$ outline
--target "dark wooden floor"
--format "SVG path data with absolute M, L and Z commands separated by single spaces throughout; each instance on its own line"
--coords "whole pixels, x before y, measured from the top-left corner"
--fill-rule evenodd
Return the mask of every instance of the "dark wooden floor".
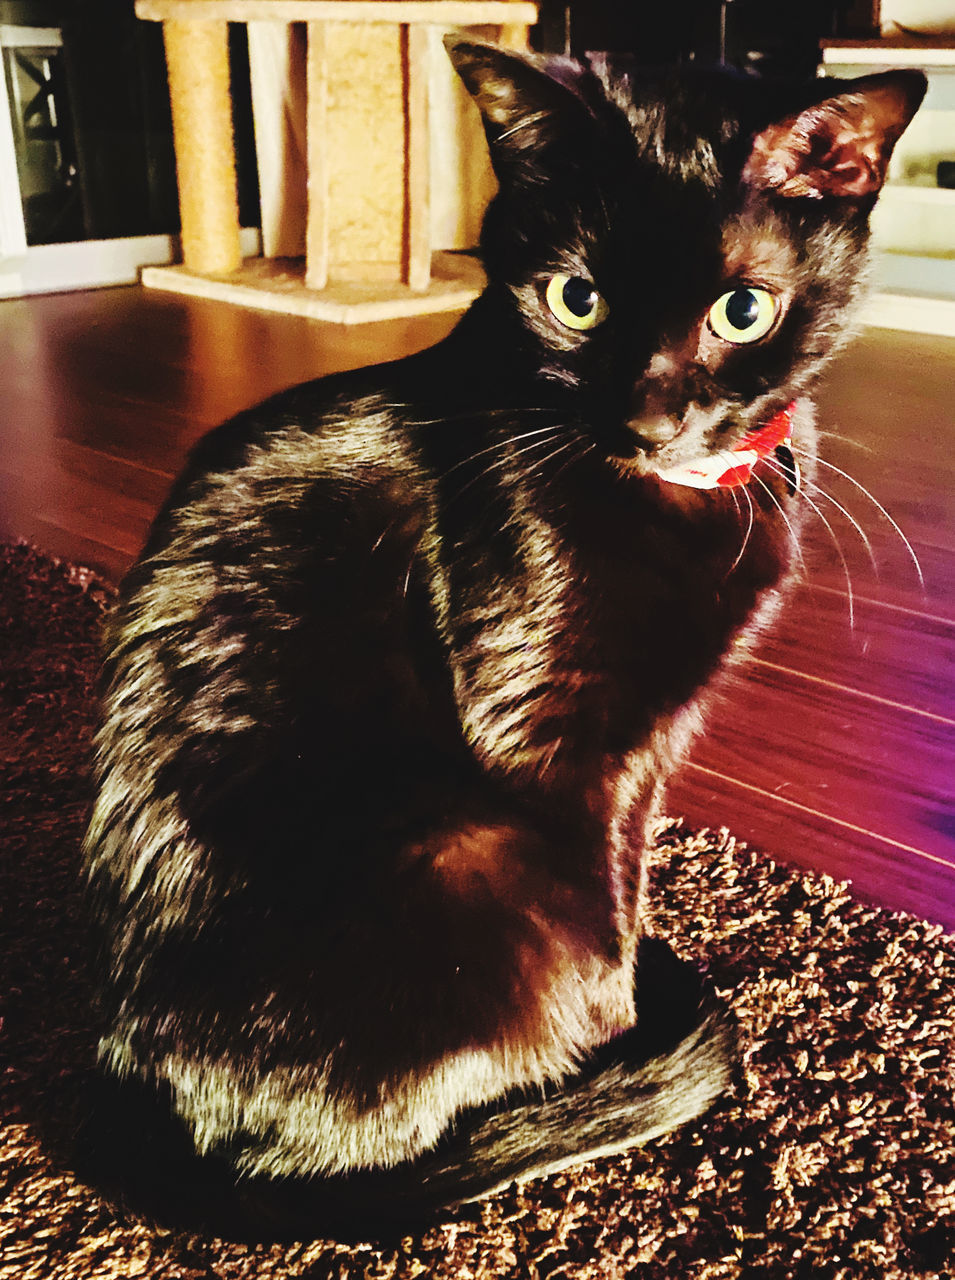
M 905 544 L 870 499 L 835 471 L 821 470 L 826 495 L 808 492 L 817 507 L 806 555 L 808 578 L 756 658 L 721 694 L 706 733 L 670 794 L 669 809 L 694 823 L 723 827 L 783 860 L 853 880 L 860 896 L 955 927 L 955 602 L 952 565 L 955 543 L 955 341 L 871 330 L 834 366 L 820 399 L 826 459 L 870 490 L 904 530 L 922 567 L 924 588 Z M 0 302 L 0 532 L 27 537 L 46 550 L 83 561 L 115 578 L 130 562 L 185 450 L 209 427 L 274 390 L 319 373 L 396 356 L 440 338 L 454 317 L 346 328 L 129 288 Z

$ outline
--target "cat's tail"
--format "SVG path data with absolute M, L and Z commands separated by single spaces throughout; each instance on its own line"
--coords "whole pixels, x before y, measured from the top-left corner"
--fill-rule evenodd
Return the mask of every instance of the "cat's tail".
M 572 1083 L 558 1095 L 492 1115 L 469 1130 L 454 1134 L 447 1144 L 414 1166 L 419 1198 L 430 1207 L 453 1206 L 489 1195 L 513 1182 L 553 1174 L 588 1161 L 645 1144 L 704 1114 L 731 1086 L 736 1038 L 732 1025 L 724 1014 L 712 1009 L 697 1027 L 670 1051 L 635 1066 L 621 1060 Z
M 651 1008 L 644 999 L 637 1030 L 623 1034 L 601 1050 L 580 1074 L 546 1096 L 528 1100 L 504 1099 L 491 1110 L 464 1114 L 433 1151 L 399 1167 L 330 1178 L 268 1180 L 259 1178 L 238 1179 L 225 1163 L 192 1157 L 189 1140 L 180 1136 L 170 1148 L 168 1134 L 126 1164 L 122 1198 L 132 1210 L 246 1239 L 308 1238 L 369 1239 L 405 1233 L 442 1213 L 482 1198 L 514 1182 L 552 1174 L 593 1159 L 644 1144 L 702 1115 L 731 1086 L 736 1054 L 735 1026 L 712 994 L 688 1009 L 676 996 L 673 979 L 652 985 Z M 111 1118 L 123 1135 L 137 1134 L 137 1146 L 152 1127 L 130 1117 L 120 1121 L 112 1101 Z M 675 1026 L 672 1011 L 682 1003 L 682 1026 Z
M 371 1234 L 406 1233 L 410 1227 L 432 1221 L 440 1213 L 488 1196 L 512 1183 L 553 1174 L 588 1161 L 645 1144 L 704 1114 L 731 1087 L 736 1043 L 735 1027 L 723 1011 L 711 1006 L 695 1027 L 669 1050 L 636 1064 L 629 1060 L 628 1044 L 614 1044 L 602 1056 L 613 1060 L 591 1065 L 586 1074 L 569 1082 L 555 1095 L 505 1108 L 483 1117 L 464 1116 L 434 1151 L 404 1166 L 301 1186 L 237 1184 L 237 1193 L 262 1221 L 281 1233 L 295 1234 L 307 1225 L 311 1233 L 366 1238 Z

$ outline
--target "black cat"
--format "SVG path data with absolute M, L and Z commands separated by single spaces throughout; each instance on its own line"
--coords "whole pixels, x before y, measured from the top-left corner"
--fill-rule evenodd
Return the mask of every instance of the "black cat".
M 449 53 L 482 112 L 500 187 L 481 238 L 488 288 L 445 342 L 413 358 L 300 386 L 240 415 L 201 442 L 126 581 L 109 630 L 87 867 L 100 948 L 104 1072 L 167 1099 L 197 1151 L 226 1169 L 247 1201 L 255 1187 L 299 1203 L 300 1225 L 323 1206 L 403 1215 L 480 1196 L 504 1184 L 635 1145 L 699 1115 L 728 1087 L 733 1035 L 723 1014 L 687 996 L 668 1024 L 653 1014 L 681 1004 L 682 970 L 638 964 L 645 829 L 657 813 L 664 783 L 700 723 L 701 694 L 739 636 L 772 612 L 794 548 L 799 466 L 811 473 L 814 445 L 810 392 L 826 360 L 843 343 L 860 290 L 869 215 L 894 144 L 922 99 L 925 78 L 909 71 L 787 89 L 711 72 L 639 76 L 602 60 L 545 62 L 458 39 Z

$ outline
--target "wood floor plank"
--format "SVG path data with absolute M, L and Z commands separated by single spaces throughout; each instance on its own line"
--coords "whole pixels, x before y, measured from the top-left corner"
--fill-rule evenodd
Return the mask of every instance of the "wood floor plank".
M 823 437 L 821 457 L 849 474 L 885 506 L 911 542 L 955 552 L 955 399 L 952 395 L 952 378 L 955 367 L 955 339 L 898 333 L 869 330 L 829 370 L 817 397 L 821 428 L 834 434 Z M 850 509 L 870 535 L 887 542 L 896 537 L 869 498 L 844 478 L 822 467 L 817 478 L 820 484 Z
M 104 479 L 81 475 L 64 468 L 51 459 L 44 473 L 42 494 L 33 511 L 24 518 L 19 535 L 44 547 L 42 531 L 52 528 L 81 537 L 90 547 L 103 548 L 104 554 L 95 558 L 88 567 L 103 570 L 107 562 L 124 570 L 139 551 L 158 504 L 144 498 L 140 492 L 124 493 Z
M 58 304 L 42 297 L 5 304 L 4 325 L 0 340 L 0 367 L 11 370 L 10 392 L 31 393 L 36 380 L 16 374 L 25 359 L 52 371 L 60 382 L 92 389 L 105 386 L 118 400 L 172 405 L 191 419 L 211 426 L 286 386 L 342 369 L 391 359 L 431 344 L 447 332 L 456 318 L 453 314 L 356 326 L 322 325 L 308 319 L 227 306 L 208 300 L 153 294 L 144 300 L 144 291 L 134 287 L 68 296 L 66 315 L 52 318 Z
M 27 540 L 33 545 L 42 549 L 46 554 L 81 565 L 91 570 L 107 582 L 114 584 L 119 583 L 135 557 L 135 552 L 127 548 L 116 548 L 97 536 L 87 536 L 80 528 L 62 527 L 70 522 L 68 518 L 58 517 L 58 523 L 52 523 L 34 515 Z M 90 530 L 94 534 L 104 531 Z
M 803 674 L 807 678 L 920 713 L 955 722 L 955 623 L 920 613 L 882 607 L 866 598 L 855 601 L 854 624 L 850 626 L 846 597 L 803 586 L 788 601 L 775 625 L 758 642 L 752 652 L 758 661 Z
M 692 827 L 725 828 L 750 845 L 786 865 L 851 881 L 857 896 L 891 910 L 906 911 L 955 931 L 955 871 L 947 861 L 912 853 L 794 803 L 787 798 L 738 783 L 717 773 L 692 764 L 685 766 L 668 787 L 665 809 Z
M 164 500 L 168 492 L 174 472 L 154 469 L 137 460 L 132 461 L 64 439 L 56 439 L 51 449 L 51 455 L 64 484 L 73 481 L 91 482 L 109 492 L 119 494 L 134 501 L 136 511 L 147 510 L 154 513 Z
M 363 364 L 393 359 L 434 342 L 448 331 L 455 318 L 453 314 L 359 326 L 359 332 L 344 326 L 324 325 L 299 317 L 266 314 L 200 299 L 177 298 L 132 288 L 4 303 L 0 340 L 5 432 L 17 435 L 24 467 L 54 436 L 171 474 L 178 472 L 189 448 L 205 431 L 279 390 L 305 380 Z
M 810 684 L 797 674 L 753 665 L 722 683 L 707 720 L 707 728 L 689 757 L 699 765 L 865 831 L 889 841 L 955 863 L 955 777 L 951 768 L 955 753 L 955 724 L 936 722 L 876 703 L 862 703 L 849 692 Z

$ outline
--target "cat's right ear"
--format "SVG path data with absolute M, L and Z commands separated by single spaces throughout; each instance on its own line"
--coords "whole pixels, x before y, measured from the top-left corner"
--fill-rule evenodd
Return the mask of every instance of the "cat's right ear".
M 874 199 L 883 185 L 894 146 L 911 121 L 924 96 L 927 83 L 923 73 L 913 70 L 901 70 L 870 75 L 853 81 L 819 82 L 840 90 L 804 110 L 769 126 L 756 136 L 742 178 L 751 185 L 787 197 L 837 197 L 856 201 Z
M 573 78 L 584 74 L 583 69 L 568 60 L 557 60 L 551 74 L 531 57 L 520 56 L 492 45 L 480 43 L 451 33 L 443 40 L 451 61 L 480 110 L 497 179 L 533 179 L 546 169 L 546 158 L 554 153 L 575 154 L 574 137 L 585 138 L 591 117 L 586 105 L 573 89 Z

